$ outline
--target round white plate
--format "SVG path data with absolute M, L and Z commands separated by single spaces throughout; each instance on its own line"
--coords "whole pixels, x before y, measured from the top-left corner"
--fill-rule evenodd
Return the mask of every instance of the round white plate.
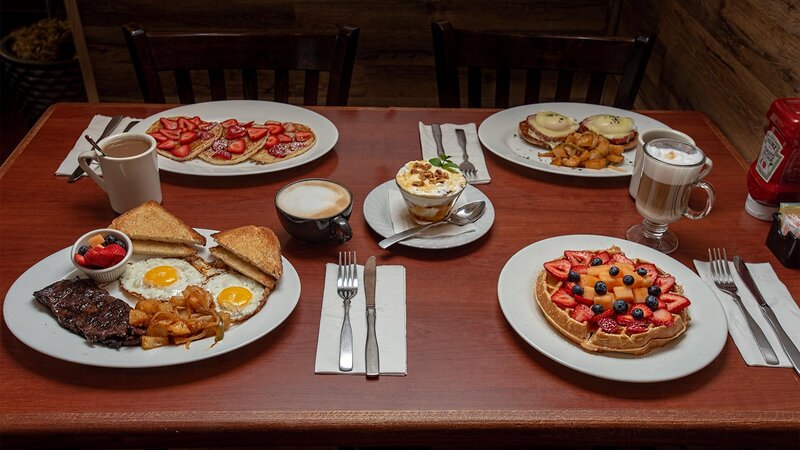
M 189 117 L 198 116 L 207 121 L 223 121 L 234 117 L 241 122 L 253 121 L 263 124 L 266 120 L 287 121 L 308 125 L 316 135 L 316 141 L 310 150 L 300 156 L 271 164 L 258 164 L 248 161 L 232 165 L 212 165 L 198 158 L 181 163 L 159 155 L 159 168 L 165 171 L 190 175 L 215 176 L 233 176 L 274 172 L 296 167 L 318 159 L 331 150 L 338 140 L 338 130 L 332 122 L 316 112 L 297 106 L 274 102 L 247 100 L 231 100 L 227 101 L 208 102 L 186 105 L 163 111 L 142 120 L 129 131 L 144 134 L 148 128 L 162 117 L 185 116 Z
M 70 262 L 70 246 L 51 255 L 37 263 L 17 279 L 9 290 L 4 302 L 3 313 L 7 326 L 14 335 L 29 347 L 52 357 L 76 363 L 102 367 L 125 368 L 139 368 L 169 366 L 197 361 L 221 355 L 244 346 L 267 334 L 288 318 L 298 302 L 301 288 L 299 276 L 287 259 L 282 258 L 284 273 L 262 309 L 244 322 L 232 325 L 225 333 L 224 339 L 212 346 L 214 340 L 210 338 L 194 341 L 187 350 L 183 345 L 169 346 L 144 351 L 138 346 L 114 349 L 90 343 L 82 337 L 61 327 L 48 308 L 38 303 L 33 296 L 34 292 L 62 279 L 74 277 L 78 274 Z M 111 295 L 127 301 L 132 307 L 136 303 L 120 291 L 117 281 L 104 287 Z M 197 253 L 206 260 L 211 259 L 207 247 L 215 245 L 210 235 L 214 230 L 196 229 L 209 239 L 209 244 Z M 131 261 L 143 258 L 132 256 Z
M 508 322 L 521 337 L 540 352 L 557 362 L 580 372 L 606 379 L 629 382 L 657 382 L 675 379 L 694 373 L 712 362 L 722 350 L 727 338 L 727 325 L 724 312 L 715 295 L 696 273 L 676 260 L 648 247 L 617 238 L 589 235 L 571 235 L 551 238 L 529 245 L 512 256 L 501 271 L 498 283 L 498 295 L 501 308 Z M 637 356 L 618 353 L 589 353 L 570 341 L 550 325 L 535 300 L 534 283 L 543 263 L 561 257 L 566 249 L 603 249 L 617 245 L 630 258 L 638 258 L 652 262 L 676 278 L 676 282 L 684 287 L 685 294 L 692 302 L 688 310 L 691 319 L 684 334 L 664 347 L 657 348 L 646 354 Z
M 495 212 L 491 201 L 478 189 L 468 184 L 463 194 L 467 201 L 478 201 L 482 200 L 486 202 L 486 207 L 483 215 L 474 223 L 475 231 L 452 236 L 429 238 L 411 238 L 401 241 L 397 245 L 403 245 L 411 247 L 427 249 L 443 249 L 456 247 L 470 243 L 478 239 L 488 232 L 494 222 Z M 363 209 L 365 218 L 370 227 L 384 238 L 395 234 L 390 214 L 388 196 L 390 190 L 397 190 L 395 180 L 390 180 L 373 189 L 367 196 L 364 202 Z
M 480 141 L 488 150 L 502 158 L 522 166 L 546 172 L 583 177 L 613 177 L 630 176 L 632 173 L 635 149 L 624 152 L 624 162 L 615 168 L 594 169 L 561 167 L 550 165 L 551 158 L 538 156 L 539 153 L 547 150 L 530 145 L 520 137 L 518 124 L 529 116 L 541 111 L 554 111 L 571 117 L 579 122 L 588 116 L 598 114 L 609 114 L 633 118 L 637 132 L 655 128 L 669 128 L 664 124 L 649 117 L 625 110 L 599 105 L 576 103 L 561 103 L 555 102 L 524 105 L 497 112 L 484 120 L 479 127 L 478 133 Z

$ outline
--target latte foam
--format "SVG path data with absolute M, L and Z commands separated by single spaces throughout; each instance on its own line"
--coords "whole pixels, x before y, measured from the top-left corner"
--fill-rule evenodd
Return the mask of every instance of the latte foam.
M 300 218 L 309 219 L 321 219 L 336 216 L 347 208 L 351 202 L 350 192 L 344 187 L 332 182 L 324 180 L 308 180 L 298 182 L 286 187 L 279 192 L 276 199 L 276 206 L 289 215 Z

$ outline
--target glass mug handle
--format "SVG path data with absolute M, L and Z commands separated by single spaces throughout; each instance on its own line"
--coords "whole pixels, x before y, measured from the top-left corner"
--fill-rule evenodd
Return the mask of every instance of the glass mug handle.
M 706 157 L 704 166 L 698 178 L 704 178 L 709 174 L 713 167 L 713 161 L 707 155 Z
M 715 199 L 715 192 L 712 185 L 702 180 L 697 180 L 686 192 L 686 201 L 688 206 L 688 197 L 691 191 L 695 188 L 699 188 L 705 190 L 707 195 L 706 206 L 701 210 L 695 210 L 687 206 L 687 207 L 683 214 L 686 217 L 693 220 L 698 220 L 704 218 L 712 209 Z
M 348 222 L 345 218 L 341 216 L 336 216 L 332 221 L 332 238 L 336 241 L 342 243 L 347 241 L 352 238 L 352 231 L 350 226 Z

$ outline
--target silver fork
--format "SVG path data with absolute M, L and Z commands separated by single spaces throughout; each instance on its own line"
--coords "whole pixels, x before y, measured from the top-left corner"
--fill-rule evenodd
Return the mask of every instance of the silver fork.
M 457 139 L 461 147 L 463 155 L 463 162 L 459 164 L 459 168 L 468 178 L 476 176 L 477 171 L 473 163 L 470 162 L 467 152 L 466 143 L 466 138 L 465 133 L 463 129 L 455 129 Z
M 356 256 L 356 252 L 339 252 L 339 263 L 337 277 L 337 294 L 343 299 L 344 307 L 344 318 L 340 338 L 339 370 L 346 372 L 352 371 L 353 366 L 353 344 L 352 331 L 349 318 L 349 312 L 351 300 L 356 294 L 358 290 L 358 286 Z
M 764 333 L 745 308 L 738 294 L 738 289 L 734 282 L 729 266 L 725 249 L 712 249 L 708 249 L 712 278 L 716 286 L 722 291 L 730 295 L 739 307 L 745 317 L 751 332 L 754 336 L 759 349 L 767 364 L 774 365 L 779 363 L 777 356 L 771 346 Z

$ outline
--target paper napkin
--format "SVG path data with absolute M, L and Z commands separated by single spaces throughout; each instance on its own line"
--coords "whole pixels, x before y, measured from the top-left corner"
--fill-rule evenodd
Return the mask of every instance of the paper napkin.
M 459 165 L 463 160 L 463 152 L 456 137 L 455 130 L 459 128 L 465 130 L 467 152 L 470 160 L 474 165 L 477 171 L 475 178 L 469 178 L 470 184 L 488 184 L 491 180 L 478 136 L 475 123 L 462 124 L 464 125 L 452 124 L 441 124 L 442 139 L 442 143 L 445 153 L 450 156 L 451 161 Z M 422 150 L 422 158 L 426 160 L 432 158 L 437 157 L 437 148 L 431 127 L 420 122 L 419 127 L 420 138 Z
M 83 152 L 92 150 L 92 145 L 83 137 L 87 134 L 96 140 L 101 134 L 111 119 L 111 117 L 102 115 L 95 115 L 86 129 L 80 134 L 73 147 L 57 169 L 55 175 L 67 176 L 71 175 L 78 166 L 78 155 Z M 124 117 L 110 135 L 121 133 L 132 120 L 140 120 L 134 118 Z M 98 172 L 100 168 L 95 168 Z
M 414 227 L 421 225 L 409 214 L 401 193 L 396 189 L 388 189 L 388 195 L 389 209 L 394 232 L 399 233 Z M 443 223 L 431 227 L 414 236 L 414 238 L 431 238 L 453 236 L 469 232 L 473 232 L 477 229 L 474 224 L 469 224 L 462 226 L 447 223 Z M 468 196 L 468 192 L 463 192 L 454 205 L 455 209 L 469 202 Z
M 365 375 L 365 352 L 367 331 L 366 310 L 366 301 L 363 286 L 363 266 L 358 265 L 358 275 L 359 289 L 355 297 L 351 300 L 350 317 L 353 339 L 353 370 L 349 372 L 339 371 L 339 350 L 340 336 L 344 315 L 343 300 L 338 296 L 336 288 L 337 264 L 327 264 L 315 365 L 315 373 L 324 374 L 350 374 Z M 405 267 L 395 265 L 379 265 L 376 269 L 376 317 L 375 326 L 379 352 L 380 374 L 402 376 L 407 375 L 406 354 L 406 316 Z
M 751 366 L 780 367 L 792 367 L 775 333 L 761 311 L 756 300 L 738 274 L 733 263 L 729 263 L 731 273 L 744 306 L 765 334 L 780 361 L 780 365 L 770 365 L 766 364 L 745 319 L 744 315 L 731 297 L 716 287 L 711 276 L 709 262 L 693 261 L 699 275 L 720 300 L 726 315 L 729 332 L 745 362 Z M 746 263 L 757 286 L 777 317 L 782 327 L 798 348 L 800 348 L 800 310 L 786 287 L 779 279 L 769 263 L 760 263 L 756 264 Z

